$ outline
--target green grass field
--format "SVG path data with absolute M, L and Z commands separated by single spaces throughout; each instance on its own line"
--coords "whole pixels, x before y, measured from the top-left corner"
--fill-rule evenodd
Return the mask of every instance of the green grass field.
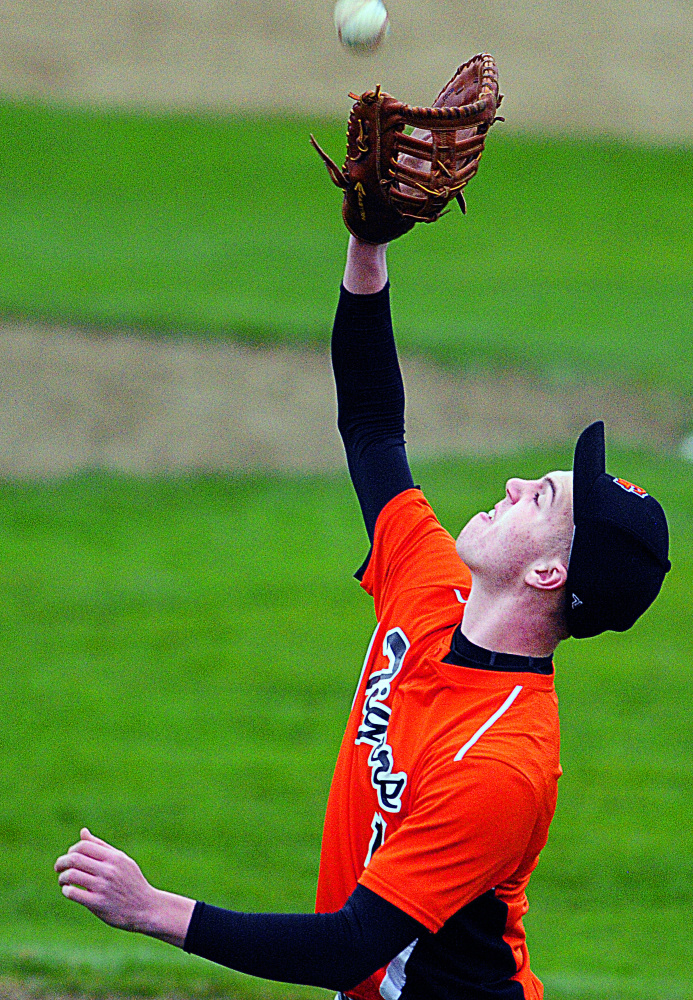
M 311 130 L 339 161 L 344 155 L 344 125 L 313 119 L 259 122 L 236 117 L 143 115 L 0 103 L 0 228 L 0 312 L 94 324 L 123 324 L 146 328 L 302 342 L 325 338 L 340 276 L 345 234 L 339 218 L 340 197 L 307 141 Z M 686 393 L 693 387 L 691 298 L 692 291 L 693 150 L 658 148 L 575 138 L 542 139 L 516 135 L 500 124 L 490 137 L 480 172 L 468 189 L 468 218 L 454 214 L 399 241 L 391 251 L 401 344 L 449 362 L 477 368 L 521 366 L 537 372 L 661 385 Z
M 0 974 L 35 991 L 288 998 L 328 995 L 239 977 L 160 944 L 111 930 L 59 895 L 51 865 L 85 825 L 132 853 L 155 884 L 235 908 L 305 910 L 312 908 L 324 806 L 337 748 L 373 620 L 371 605 L 349 576 L 365 552 L 363 528 L 346 477 L 139 480 L 91 474 L 52 484 L 0 483 L 0 635 L 4 756 L 0 777 L 0 841 L 6 861 L 0 889 Z M 343 123 L 299 119 L 262 124 L 235 117 L 143 115 L 0 102 L 0 314 L 297 344 L 326 341 L 345 244 L 337 193 L 306 141 L 311 130 L 338 160 L 343 156 Z M 693 152 L 574 138 L 522 138 L 498 126 L 469 192 L 467 219 L 451 216 L 402 240 L 390 250 L 401 345 L 471 369 L 507 368 L 691 393 Z M 557 656 L 557 684 L 562 705 L 564 777 L 551 839 L 532 881 L 528 930 L 534 968 L 547 984 L 547 1000 L 688 1000 L 690 995 L 693 835 L 690 826 L 693 572 L 693 467 L 669 456 L 611 451 L 609 467 L 657 494 L 669 513 L 674 566 L 657 606 L 629 634 L 563 644 Z M 416 473 L 450 531 L 498 498 L 508 474 L 535 474 L 570 463 L 568 451 L 421 466 Z
M 0 484 L 0 537 L 3 754 L 0 836 L 5 861 L 0 889 L 0 975 L 17 978 L 32 989 L 125 993 L 220 994 L 252 998 L 327 995 L 237 976 L 160 944 L 112 930 L 60 896 L 51 866 L 84 825 L 132 853 L 155 884 L 235 908 L 309 910 L 313 901 L 323 811 L 335 756 L 373 619 L 371 603 L 349 576 L 365 552 L 365 538 L 346 477 L 147 480 L 92 475 L 44 485 Z M 612 451 L 609 466 L 655 492 L 667 506 L 672 530 L 674 567 L 659 602 L 630 634 L 564 644 L 557 654 L 557 684 L 562 705 L 564 778 L 550 841 L 532 881 L 528 929 L 533 963 L 554 1000 L 683 1000 L 690 995 L 693 835 L 690 822 L 693 568 L 693 469 L 682 461 Z M 525 454 L 508 460 L 438 463 L 415 470 L 445 525 L 455 532 L 470 514 L 496 500 L 508 474 L 538 474 L 570 461 L 568 452 Z

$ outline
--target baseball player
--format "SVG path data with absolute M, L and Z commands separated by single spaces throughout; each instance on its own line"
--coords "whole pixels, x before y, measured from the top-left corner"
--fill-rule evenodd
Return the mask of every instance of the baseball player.
M 572 471 L 551 471 L 534 480 L 511 478 L 496 505 L 475 515 L 454 540 L 440 524 L 410 473 L 404 442 L 404 394 L 391 322 L 385 243 L 365 242 L 352 234 L 332 339 L 339 428 L 372 549 L 357 575 L 374 601 L 378 623 L 368 648 L 339 755 L 327 805 L 315 914 L 258 914 L 234 912 L 153 888 L 131 858 L 83 828 L 80 841 L 55 863 L 63 893 L 114 926 L 151 935 L 213 961 L 256 976 L 329 988 L 358 1000 L 537 1000 L 544 990 L 530 967 L 522 919 L 528 908 L 526 887 L 548 835 L 561 771 L 553 654 L 561 640 L 629 628 L 654 599 L 669 567 L 667 525 L 661 506 L 643 489 L 606 473 L 603 424 L 594 422 L 578 438 Z

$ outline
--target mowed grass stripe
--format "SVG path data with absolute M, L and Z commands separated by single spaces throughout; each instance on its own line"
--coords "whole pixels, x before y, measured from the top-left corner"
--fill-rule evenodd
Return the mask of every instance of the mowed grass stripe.
M 247 338 L 256 341 L 322 342 L 331 321 L 346 237 L 339 216 L 340 197 L 307 141 L 312 130 L 339 161 L 344 153 L 344 124 L 312 118 L 255 120 L 236 116 L 143 114 L 0 102 L 0 167 L 4 181 L 0 195 L 0 313 L 100 325 L 109 324 Z M 468 188 L 469 215 L 463 220 L 457 210 L 434 227 L 421 227 L 395 245 L 390 253 L 401 343 L 450 363 L 478 368 L 523 366 L 545 374 L 580 373 L 605 381 L 631 381 L 691 391 L 691 218 L 693 207 L 693 150 L 646 147 L 599 139 L 519 136 L 500 124 L 491 134 L 479 175 Z
M 0 694 L 5 750 L 0 785 L 0 846 L 11 861 L 0 889 L 0 974 L 25 977 L 58 989 L 140 993 L 238 991 L 249 998 L 267 995 L 267 987 L 108 928 L 59 895 L 51 865 L 84 825 L 134 854 L 153 883 L 222 905 L 259 910 L 305 911 L 312 908 L 325 800 L 338 747 L 373 620 L 371 604 L 350 576 L 367 548 L 356 505 L 345 477 L 138 480 L 96 474 L 44 485 L 0 483 L 0 646 L 5 666 Z M 610 453 L 610 467 L 660 496 L 671 516 L 673 570 L 658 604 L 631 633 L 562 646 L 557 657 L 557 684 L 562 706 L 564 776 L 552 835 L 533 879 L 528 927 L 535 970 L 554 983 L 554 996 L 595 996 L 589 981 L 622 981 L 624 997 L 638 978 L 659 998 L 657 982 L 685 982 L 693 955 L 684 931 L 693 901 L 693 835 L 689 824 L 691 664 L 690 616 L 693 573 L 693 471 L 685 463 L 635 453 Z M 446 462 L 415 469 L 444 524 L 456 532 L 470 515 L 495 503 L 509 474 L 534 475 L 567 465 L 570 455 L 561 452 L 518 455 L 513 460 Z
M 180 990 L 195 998 L 225 996 L 235 1000 L 254 1000 L 261 995 L 279 1000 L 319 1000 L 329 994 L 320 989 L 255 980 L 211 965 L 203 960 L 163 946 L 159 950 L 143 948 L 131 949 L 48 946 L 32 943 L 18 957 L 15 949 L 0 945 L 0 961 L 13 972 L 0 978 L 0 991 L 5 984 L 16 984 L 22 992 L 43 994 L 46 986 L 55 984 L 56 970 L 61 969 L 60 987 L 80 995 L 96 996 L 116 994 L 125 987 L 129 995 L 150 996 L 174 995 Z M 690 995 L 690 979 L 667 976 L 578 974 L 542 975 L 548 997 L 565 998 L 569 1000 L 604 1000 L 687 1000 Z

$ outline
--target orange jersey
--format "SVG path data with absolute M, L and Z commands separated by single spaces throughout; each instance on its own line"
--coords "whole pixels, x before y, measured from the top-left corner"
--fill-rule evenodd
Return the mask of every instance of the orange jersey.
M 555 805 L 560 768 L 558 711 L 552 672 L 463 666 L 451 656 L 451 643 L 471 587 L 471 576 L 420 490 L 409 489 L 390 500 L 377 519 L 372 555 L 361 586 L 374 598 L 378 624 L 368 650 L 336 766 L 327 807 L 316 904 L 317 913 L 338 911 L 359 882 L 411 916 L 433 933 L 417 939 L 388 965 L 348 993 L 361 1000 L 498 996 L 512 1000 L 534 1000 L 543 996 L 543 986 L 530 970 L 522 918 L 528 907 L 525 889 L 546 840 Z

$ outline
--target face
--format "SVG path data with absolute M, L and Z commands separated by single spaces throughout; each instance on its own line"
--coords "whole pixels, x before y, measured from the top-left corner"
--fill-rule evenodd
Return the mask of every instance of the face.
M 488 512 L 483 511 L 474 516 L 463 529 L 456 542 L 457 552 L 473 573 L 486 579 L 487 583 L 501 588 L 518 583 L 543 579 L 535 573 L 549 573 L 547 567 L 560 563 L 566 570 L 573 533 L 572 506 L 572 472 L 554 471 L 537 480 L 511 479 L 507 481 L 505 496 Z M 562 585 L 554 575 L 544 578 Z

